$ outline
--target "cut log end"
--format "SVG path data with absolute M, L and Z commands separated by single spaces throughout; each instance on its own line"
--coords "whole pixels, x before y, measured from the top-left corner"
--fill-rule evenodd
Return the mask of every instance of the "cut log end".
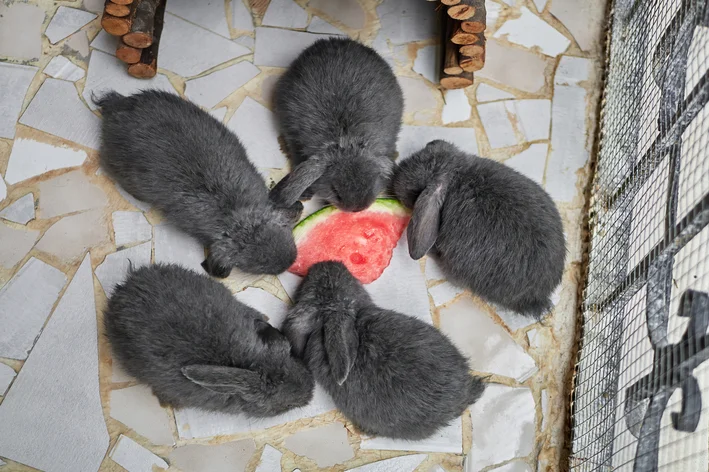
M 132 64 L 128 67 L 128 73 L 132 76 L 137 78 L 146 79 L 152 78 L 156 76 L 157 72 L 157 60 L 153 60 L 152 62 L 148 64 L 140 62 Z
M 113 3 L 121 5 L 130 5 L 135 0 L 111 0 Z
M 459 20 L 466 20 L 472 18 L 475 14 L 475 8 L 469 5 L 455 5 L 448 8 L 448 14 L 451 18 Z
M 485 53 L 485 48 L 483 45 L 475 44 L 473 45 L 467 45 L 461 46 L 459 50 L 460 54 L 464 56 L 475 57 L 481 56 Z
M 116 17 L 108 14 L 104 12 L 101 22 L 102 28 L 108 33 L 115 36 L 122 36 L 130 31 L 131 23 L 130 19 L 127 17 Z
M 477 21 L 462 21 L 461 24 L 461 29 L 468 33 L 480 33 L 485 31 L 486 27 L 485 23 Z
M 441 3 L 447 6 L 452 6 L 461 3 L 461 0 L 441 0 Z
M 458 89 L 465 88 L 473 84 L 474 80 L 473 72 L 465 72 L 460 75 L 454 76 L 445 76 L 441 78 L 440 83 L 443 88 L 448 89 Z
M 119 44 L 116 51 L 116 57 L 120 60 L 128 64 L 134 64 L 140 61 L 142 50 L 123 44 Z
M 464 32 L 462 29 L 458 28 L 453 34 L 450 39 L 454 44 L 460 45 L 475 44 L 478 40 L 477 34 Z
M 111 1 L 105 4 L 105 12 L 113 16 L 118 17 L 125 17 L 129 15 L 131 11 L 131 9 L 129 5 L 118 4 Z
M 462 56 L 460 60 L 460 65 L 464 72 L 475 72 L 481 70 L 484 66 L 484 57 L 472 57 Z
M 147 33 L 143 32 L 131 32 L 124 35 L 122 39 L 129 46 L 136 48 L 143 49 L 148 47 L 152 45 L 153 40 L 153 36 Z

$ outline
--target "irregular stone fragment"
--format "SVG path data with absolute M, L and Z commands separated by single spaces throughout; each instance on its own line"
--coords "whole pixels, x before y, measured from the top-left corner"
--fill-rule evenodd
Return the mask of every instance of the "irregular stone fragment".
M 398 162 L 421 150 L 431 141 L 437 139 L 442 139 L 450 142 L 458 147 L 465 152 L 476 154 L 478 150 L 475 130 L 471 128 L 452 128 L 428 126 L 415 126 L 403 125 L 397 143 L 397 147 L 399 155 L 397 161 Z
M 563 55 L 560 60 L 554 75 L 554 85 L 578 85 L 582 82 L 589 80 L 592 71 L 593 63 L 591 59 L 569 56 Z
M 412 2 L 408 0 L 385 0 L 375 8 L 381 27 L 378 34 L 377 39 L 385 41 L 389 41 L 393 44 L 400 44 L 429 39 L 435 37 L 437 30 L 437 24 L 435 11 L 436 5 L 431 2 Z
M 477 101 L 481 103 L 486 102 L 509 99 L 515 99 L 514 95 L 491 86 L 484 83 L 478 85 L 476 92 Z
M 349 444 L 347 430 L 342 423 L 336 422 L 327 425 L 300 431 L 292 435 L 285 439 L 284 446 L 299 456 L 303 456 L 315 461 L 319 468 L 329 467 L 346 461 L 354 457 L 354 452 L 351 445 Z
M 476 73 L 476 77 L 486 78 L 523 91 L 534 93 L 540 90 L 545 84 L 545 76 L 544 72 L 547 66 L 547 62 L 536 54 L 517 48 L 501 44 L 493 38 L 486 42 L 486 60 L 485 67 Z M 515 67 L 510 67 L 510 64 L 515 64 Z M 518 72 L 524 70 L 523 74 Z
M 37 5 L 21 2 L 0 2 L 0 56 L 7 56 L 19 60 L 36 60 L 40 58 L 42 45 L 41 30 L 45 15 L 43 9 Z M 6 86 L 9 82 L 4 80 L 0 80 Z M 0 98 L 0 106 L 4 101 Z M 1 117 L 5 113 L 0 113 Z
M 0 202 L 2 202 L 7 196 L 7 187 L 4 180 L 0 176 Z
M 417 52 L 417 55 L 413 66 L 413 70 L 424 77 L 432 83 L 437 83 L 437 56 L 438 46 L 433 45 L 420 48 Z
M 544 143 L 531 144 L 529 148 L 515 155 L 503 163 L 533 180 L 540 185 L 542 185 L 546 161 L 548 153 L 549 145 Z
M 247 61 L 243 61 L 223 69 L 199 78 L 186 81 L 185 97 L 197 104 L 206 108 L 212 108 L 220 102 L 259 74 L 260 70 L 251 63 Z
M 498 148 L 513 146 L 517 144 L 517 140 L 504 102 L 492 102 L 478 105 L 477 109 L 491 147 Z
M 29 139 L 19 138 L 14 141 L 5 177 L 11 185 L 19 182 L 53 170 L 71 167 L 80 166 L 87 159 L 87 153 L 81 150 L 77 150 L 64 146 L 57 146 Z
M 217 119 L 218 121 L 223 122 L 228 110 L 227 107 L 220 107 L 220 108 L 213 110 L 208 111 L 211 115 Z
M 16 229 L 0 222 L 0 241 L 3 241 L 0 245 L 0 265 L 4 268 L 9 269 L 13 267 L 24 258 L 27 253 L 31 250 L 40 234 L 39 230 L 32 230 Z
M 46 29 L 45 34 L 51 43 L 54 44 L 74 33 L 98 16 L 92 13 L 64 6 L 60 6 Z
M 572 35 L 579 45 L 585 51 L 597 51 L 600 49 L 603 26 L 606 20 L 605 13 L 605 4 L 600 2 L 581 0 L 567 0 L 561 1 L 557 0 L 550 5 L 549 12 L 562 22 Z
M 112 213 L 113 226 L 115 238 L 115 243 L 117 247 L 138 242 L 146 241 L 152 238 L 152 227 L 145 217 L 141 212 L 117 211 Z
M 442 113 L 442 120 L 444 124 L 446 124 L 463 121 L 470 119 L 472 109 L 464 89 L 460 89 L 456 90 L 449 90 L 445 92 L 445 104 Z
M 35 218 L 34 197 L 32 193 L 29 193 L 8 206 L 0 212 L 0 218 L 24 225 Z
M 74 84 L 63 80 L 47 78 L 44 82 L 24 113 L 19 120 L 20 123 L 77 143 L 83 146 L 98 150 L 99 145 L 100 121 L 79 99 Z
M 37 244 L 35 249 L 51 254 L 67 262 L 74 261 L 84 253 L 87 249 L 104 244 L 110 241 L 106 225 L 103 219 L 103 211 L 98 209 L 65 217 L 52 225 L 45 233 Z
M 195 7 L 194 0 L 171 0 L 166 5 L 166 11 L 211 31 L 226 38 L 230 38 L 224 6 L 224 2 L 219 0 L 201 0 L 198 7 Z
M 85 73 L 84 70 L 74 64 L 63 56 L 55 56 L 46 66 L 43 72 L 48 75 L 55 78 L 75 82 L 84 77 Z
M 405 77 L 396 77 L 403 92 L 404 98 L 404 114 L 409 114 L 428 109 L 437 107 L 437 103 L 434 97 L 432 90 L 420 79 Z
M 288 310 L 288 305 L 277 297 L 266 291 L 260 288 L 253 287 L 249 287 L 235 295 L 236 299 L 265 315 L 272 326 L 279 328 L 284 320 Z
M 508 41 L 530 48 L 537 47 L 544 54 L 554 57 L 566 50 L 570 44 L 570 40 L 542 19 L 533 13 L 527 7 L 521 7 L 520 12 L 520 17 L 509 19 L 495 32 L 493 38 L 507 37 Z
M 0 407 L 0 456 L 5 457 L 41 470 L 94 471 L 98 470 L 110 443 L 102 410 L 99 382 L 96 310 L 90 258 L 87 254 L 58 305 Z M 26 303 L 33 303 L 38 297 L 38 278 L 32 278 L 32 296 L 26 296 L 22 312 L 29 313 Z M 0 302 L 0 310 L 6 305 Z M 15 318 L 19 311 L 13 311 Z
M 20 65 L 5 63 L 0 63 L 0 81 L 3 85 L 0 89 L 0 138 L 14 139 L 15 135 L 16 122 L 21 110 L 24 99 L 28 89 L 36 73 L 39 69 L 37 67 Z M 5 42 L 2 38 L 3 34 L 3 27 L 0 25 L 0 55 L 2 55 L 2 47 Z M 0 3 L 0 13 L 5 7 Z M 11 42 L 16 42 L 18 38 L 13 38 Z M 23 4 L 15 4 L 14 6 L 25 5 Z
M 136 268 L 150 264 L 151 250 L 151 243 L 147 242 L 142 244 L 107 255 L 102 263 L 95 270 L 96 275 L 107 296 L 111 295 L 116 285 L 123 281 L 126 277 L 130 266 Z
M 415 454 L 413 455 L 406 455 L 371 463 L 366 465 L 347 470 L 351 472 L 412 472 L 427 458 L 426 454 Z
M 33 257 L 32 256 L 5 286 L 0 289 L 0 324 L 3 328 L 0 332 L 0 357 L 22 360 L 26 358 L 33 345 L 60 293 L 66 282 L 66 277 L 63 273 L 51 266 Z
M 232 20 L 232 28 L 242 31 L 254 31 L 253 20 L 250 12 L 247 8 L 242 0 L 231 0 Z
M 39 183 L 40 198 L 39 203 L 39 210 L 42 218 L 47 219 L 64 214 L 103 207 L 107 205 L 108 199 L 101 188 L 91 183 L 81 170 L 76 170 Z
M 302 277 L 292 273 L 288 272 L 281 273 L 277 277 L 281 283 L 281 284 L 291 300 L 291 301 L 295 300 L 295 295 L 296 291 L 302 280 Z
M 348 0 L 310 0 L 309 6 L 342 23 L 349 28 L 357 30 L 363 28 L 365 24 L 365 15 L 364 11 L 359 3 Z
M 551 100 L 533 99 L 531 100 L 515 100 L 505 101 L 504 103 L 508 112 L 516 117 L 518 129 L 521 131 L 527 141 L 545 140 L 549 138 L 551 115 Z
M 89 43 L 87 35 L 85 31 L 79 31 L 68 38 L 64 43 L 63 53 L 67 55 L 72 55 L 84 60 L 88 59 L 89 55 Z M 103 5 L 100 9 L 103 10 Z
M 267 444 L 264 449 L 259 463 L 254 472 L 272 472 L 281 470 L 281 459 L 283 454 L 281 452 Z
M 84 9 L 91 12 L 96 13 L 102 13 L 104 8 L 105 2 L 102 0 L 83 0 L 82 4 Z
M 131 387 L 110 391 L 110 413 L 112 417 L 130 428 L 156 445 L 174 445 L 170 424 L 170 419 L 166 411 L 161 406 L 149 387 L 145 385 L 138 385 Z
M 283 67 L 288 67 L 293 60 L 305 49 L 319 39 L 329 38 L 330 35 L 307 33 L 276 28 L 260 27 L 256 29 L 256 40 L 254 58 L 254 64 L 258 66 Z
M 102 29 L 96 36 L 90 44 L 91 47 L 98 50 L 114 56 L 120 38 L 115 36 L 111 35 Z
M 201 264 L 205 258 L 204 249 L 200 243 L 190 236 L 182 232 L 168 223 L 164 223 L 154 227 L 154 237 L 155 263 L 174 263 L 195 271 L 200 274 L 204 272 Z
M 431 436 L 425 439 L 417 441 L 411 441 L 381 437 L 373 437 L 371 438 L 363 437 L 360 448 L 366 450 L 370 449 L 383 450 L 394 450 L 418 452 L 426 452 L 449 453 L 462 454 L 463 450 L 463 443 L 462 418 L 459 417 L 448 425 L 440 429 Z
M 509 330 L 513 332 L 539 322 L 535 318 L 522 315 L 516 312 L 499 307 L 495 307 L 497 313 Z
M 237 135 L 244 146 L 251 162 L 260 169 L 269 168 L 283 168 L 287 166 L 287 159 L 280 149 L 280 145 L 278 141 L 278 131 L 273 113 L 250 97 L 246 97 L 226 126 Z
M 13 368 L 4 363 L 0 363 L 0 396 L 5 395 L 11 383 L 15 377 L 16 373 Z
M 176 448 L 169 455 L 170 463 L 185 472 L 245 472 L 247 466 L 256 449 L 255 440 L 249 439 L 215 445 L 208 445 L 192 444 Z
M 431 256 L 427 256 L 425 266 L 425 275 L 427 280 L 441 280 L 445 279 L 445 275 L 442 270 L 435 258 Z
M 462 294 L 465 290 L 464 288 L 458 287 L 448 282 L 445 282 L 429 289 L 429 294 L 430 294 L 435 306 L 441 306 L 455 299 L 458 295 Z
M 345 35 L 345 33 L 318 16 L 314 16 L 307 29 L 308 32 L 315 33 L 319 33 L 337 35 Z
M 300 6 L 292 0 L 271 0 L 262 21 L 262 26 L 267 26 L 296 29 L 306 28 L 308 21 L 308 13 Z
M 121 186 L 114 182 L 116 189 L 122 197 L 132 205 L 137 208 L 145 212 L 150 211 L 151 205 L 147 203 L 138 200 L 127 192 Z
M 109 457 L 115 462 L 128 472 L 155 472 L 168 469 L 169 465 L 165 461 L 125 435 L 121 435 L 118 440 L 115 447 L 110 452 Z

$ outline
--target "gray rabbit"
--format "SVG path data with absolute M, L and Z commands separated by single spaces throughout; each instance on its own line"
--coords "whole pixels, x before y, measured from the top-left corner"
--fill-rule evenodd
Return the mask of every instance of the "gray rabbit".
M 100 164 L 131 196 L 156 206 L 174 224 L 200 241 L 210 252 L 202 265 L 212 276 L 227 277 L 234 266 L 246 272 L 260 274 L 278 274 L 284 272 L 296 259 L 296 248 L 290 227 L 300 216 L 303 205 L 297 202 L 287 208 L 275 206 L 268 198 L 268 189 L 254 166 L 248 159 L 244 148 L 236 136 L 217 120 L 193 104 L 175 95 L 159 91 L 145 91 L 129 97 L 111 92 L 94 101 L 101 109 L 103 116 Z
M 302 197 L 307 198 L 316 194 L 345 211 L 360 211 L 371 205 L 379 193 L 386 188 L 393 166 L 397 137 L 400 130 L 403 110 L 403 93 L 389 65 L 372 49 L 351 39 L 333 38 L 316 42 L 301 53 L 278 82 L 274 92 L 274 108 L 286 145 L 296 167 L 271 191 L 271 198 L 288 207 Z
M 566 252 L 562 223 L 558 210 L 549 195 L 535 182 L 501 163 L 464 153 L 448 142 L 436 140 L 431 142 L 421 151 L 402 161 L 395 173 L 392 186 L 398 198 L 413 211 L 407 231 L 411 258 L 418 259 L 431 252 L 451 282 L 465 287 L 489 301 L 528 316 L 539 318 L 551 307 L 550 295 L 561 280 Z
M 312 375 L 302 363 L 291 355 L 291 347 L 284 335 L 266 322 L 262 314 L 237 301 L 225 287 L 216 281 L 175 265 L 153 265 L 132 270 L 126 281 L 116 287 L 104 315 L 105 330 L 115 358 L 130 375 L 150 386 L 162 404 L 178 408 L 191 407 L 231 413 L 243 413 L 258 417 L 277 415 L 293 408 L 307 405 L 312 398 L 314 383 Z
M 367 292 L 342 263 L 330 261 L 313 265 L 298 290 L 296 303 L 287 316 L 282 329 L 291 342 L 295 355 L 303 357 L 315 378 L 332 397 L 339 410 L 366 434 L 412 440 L 425 439 L 456 418 L 482 395 L 485 386 L 480 379 L 471 375 L 466 360 L 446 336 L 434 327 L 413 317 L 380 308 L 373 304 Z

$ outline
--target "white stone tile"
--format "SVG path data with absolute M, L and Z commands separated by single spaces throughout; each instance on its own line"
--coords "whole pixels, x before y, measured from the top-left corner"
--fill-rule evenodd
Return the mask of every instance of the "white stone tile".
M 496 31 L 493 37 L 498 38 L 506 37 L 510 42 L 515 43 L 528 48 L 537 48 L 544 54 L 554 57 L 560 54 L 566 50 L 570 44 L 570 40 L 542 19 L 525 7 L 521 7 L 520 14 L 518 18 L 509 19 Z
M 104 207 L 108 204 L 108 199 L 101 188 L 91 183 L 81 170 L 76 170 L 39 183 L 39 210 L 41 218 L 46 219 L 69 213 Z
M 524 457 L 532 452 L 534 444 L 536 417 L 535 403 L 531 391 L 527 388 L 515 388 L 494 384 L 488 384 L 482 397 L 470 407 L 470 412 L 473 430 L 472 435 L 472 447 L 466 462 L 466 470 L 474 471 L 518 457 Z
M 448 282 L 445 282 L 429 289 L 429 294 L 430 294 L 435 306 L 441 306 L 453 300 L 466 290 L 463 288 L 457 287 Z
M 233 415 L 202 410 L 194 408 L 188 408 L 175 410 L 175 417 L 179 435 L 181 439 L 192 439 L 252 432 L 291 422 L 304 418 L 311 418 L 332 410 L 336 408 L 332 400 L 320 386 L 316 385 L 313 398 L 308 406 L 291 410 L 278 416 L 265 418 L 255 418 L 240 414 Z
M 89 56 L 89 44 L 88 37 L 85 31 L 80 31 L 70 36 L 64 43 L 63 50 L 63 54 L 77 56 L 81 59 L 86 60 Z M 103 11 L 103 6 L 101 8 Z
M 431 2 L 419 1 L 412 2 L 408 0 L 385 0 L 375 8 L 381 25 L 377 38 L 384 41 L 388 40 L 394 44 L 401 44 L 434 38 L 437 32 L 437 23 L 435 11 L 436 5 Z
M 526 333 L 527 335 L 528 342 L 529 344 L 531 349 L 535 349 L 539 348 L 539 343 L 541 339 L 541 336 L 538 329 L 531 329 Z
M 362 29 L 365 25 L 365 13 L 358 1 L 349 0 L 310 0 L 308 6 L 317 10 L 323 13 L 327 16 L 342 23 L 349 28 L 357 30 Z
M 7 196 L 7 187 L 5 181 L 0 176 L 0 202 L 2 202 Z
M 538 321 L 531 317 L 525 316 L 510 310 L 505 309 L 500 307 L 495 307 L 497 313 L 507 327 L 513 332 L 518 330 L 529 326 L 536 323 Z
M 471 128 L 453 128 L 426 126 L 415 126 L 403 125 L 397 143 L 397 147 L 399 155 L 396 162 L 398 162 L 421 150 L 432 140 L 441 139 L 445 140 L 457 146 L 464 152 L 475 154 L 478 152 L 477 142 L 475 130 Z
M 106 53 L 114 56 L 118 45 L 119 37 L 111 35 L 102 29 L 99 32 L 90 44 L 91 48 L 93 48 Z
M 16 229 L 9 226 L 4 223 L 0 222 L 0 241 L 3 241 L 0 245 L 0 266 L 4 268 L 9 269 L 13 267 L 24 258 L 27 253 L 31 250 L 41 231 L 35 230 Z
M 462 419 L 458 418 L 448 425 L 440 429 L 434 434 L 428 438 L 417 441 L 411 441 L 379 437 L 363 437 L 360 447 L 360 449 L 394 450 L 418 452 L 426 452 L 447 453 L 462 454 L 463 450 L 463 442 Z
M 425 266 L 425 275 L 427 280 L 444 280 L 446 277 L 437 261 L 431 256 L 427 256 Z
M 19 138 L 14 141 L 5 178 L 9 184 L 13 184 L 53 170 L 71 167 L 80 166 L 87 159 L 87 153 L 81 150 L 77 150 L 64 146 L 57 146 L 29 139 Z
M 173 445 L 174 441 L 170 425 L 170 419 L 166 410 L 162 408 L 149 387 L 145 385 L 137 385 L 131 387 L 110 391 L 110 413 L 111 417 L 122 423 L 155 445 Z
M 433 45 L 420 48 L 417 52 L 416 58 L 413 65 L 413 70 L 428 80 L 433 83 L 437 83 L 438 72 L 437 69 L 437 62 L 438 46 Z
M 543 389 L 541 392 L 541 405 L 542 421 L 541 430 L 544 431 L 546 427 L 548 417 L 548 413 L 549 395 L 547 389 Z
M 543 178 L 549 145 L 542 143 L 531 144 L 529 148 L 517 154 L 504 162 L 504 164 L 510 167 L 533 180 L 541 186 Z
M 223 122 L 228 110 L 227 107 L 220 107 L 220 108 L 213 110 L 208 111 L 208 113 L 217 119 L 218 121 Z
M 138 200 L 127 192 L 121 186 L 114 182 L 116 189 L 123 198 L 132 205 L 137 208 L 144 212 L 150 211 L 151 205 L 149 204 Z
M 91 55 L 86 82 L 83 93 L 84 100 L 93 111 L 98 108 L 92 99 L 93 95 L 100 96 L 109 91 L 114 91 L 124 95 L 131 95 L 140 91 L 148 89 L 160 90 L 172 93 L 177 93 L 165 75 L 159 74 L 150 79 L 140 79 L 128 75 L 125 70 L 125 64 L 114 56 L 95 50 Z
M 267 26 L 298 29 L 305 28 L 308 23 L 308 14 L 305 10 L 292 0 L 271 0 L 262 21 L 262 25 Z
M 481 104 L 477 106 L 478 112 L 481 119 L 491 147 L 498 148 L 512 146 L 517 144 L 517 140 L 504 102 L 493 102 L 491 103 Z
M 428 323 L 432 323 L 425 277 L 420 268 L 420 264 L 409 256 L 406 232 L 404 232 L 393 252 L 389 266 L 385 269 L 380 278 L 365 286 L 374 303 L 383 308 L 414 317 Z
M 278 275 L 277 277 L 290 299 L 294 302 L 296 292 L 303 278 L 293 273 L 287 272 Z
M 314 16 L 309 25 L 306 31 L 313 33 L 317 33 L 337 35 L 345 35 L 345 33 L 318 16 Z
M 238 441 L 214 445 L 191 444 L 179 447 L 170 452 L 169 457 L 170 463 L 185 472 L 245 472 L 247 466 L 256 449 L 255 441 L 249 438 Z
M 560 20 L 573 36 L 583 51 L 596 51 L 600 50 L 603 27 L 606 21 L 606 6 L 604 2 L 600 2 L 583 0 L 567 0 L 561 1 L 552 1 L 549 11 L 553 16 Z
M 116 444 L 109 454 L 110 458 L 128 472 L 155 472 L 158 470 L 167 470 L 169 466 L 165 461 L 125 435 L 120 435 Z
M 253 31 L 254 29 L 252 16 L 250 12 L 246 7 L 243 0 L 231 0 L 232 20 L 231 28 L 241 31 Z
M 97 15 L 89 12 L 64 6 L 60 6 L 46 29 L 45 34 L 51 43 L 54 44 L 74 33 L 97 17 Z
M 5 395 L 11 383 L 15 377 L 16 373 L 13 368 L 3 363 L 0 363 L 0 396 Z
M 15 135 L 16 122 L 21 110 L 25 95 L 38 69 L 37 67 L 4 63 L 0 63 L 0 81 L 3 85 L 0 89 L 0 138 L 14 139 Z M 2 28 L 0 28 L 0 38 L 2 38 Z M 0 12 L 4 6 L 0 4 Z M 0 45 L 4 42 L 0 40 Z
M 193 0 L 171 0 L 166 6 L 166 11 L 211 31 L 226 38 L 230 37 L 226 16 L 224 2 L 221 0 L 201 0 L 197 6 Z
M 84 254 L 87 249 L 110 242 L 107 226 L 103 217 L 103 211 L 99 209 L 64 217 L 49 228 L 37 244 L 36 249 L 54 256 L 66 262 L 74 261 Z
M 85 10 L 95 13 L 102 13 L 104 8 L 105 2 L 102 0 L 83 0 L 82 5 Z
M 58 305 L 0 407 L 0 456 L 43 470 L 98 470 L 109 445 L 109 438 L 102 410 L 99 383 L 96 309 L 90 259 L 88 254 L 77 271 Z M 29 314 L 26 304 L 35 302 L 41 295 L 38 289 L 40 279 L 32 278 L 33 295 L 24 300 L 23 310 L 14 310 L 12 317 L 21 312 Z M 60 273 L 56 283 L 65 277 Z
M 515 98 L 514 95 L 481 82 L 477 87 L 476 94 L 477 101 L 481 103 L 500 100 L 513 99 Z
M 576 172 L 586 164 L 590 156 L 590 152 L 587 144 L 586 121 L 586 92 L 583 88 L 572 86 L 564 86 L 556 85 L 554 92 L 554 97 L 552 101 L 552 121 L 551 142 L 552 148 L 547 167 L 545 188 L 555 201 L 570 202 L 579 192 L 576 187 L 577 177 Z
M 48 75 L 55 78 L 75 82 L 84 77 L 85 71 L 63 56 L 55 56 L 46 66 L 43 72 Z
M 402 90 L 404 98 L 404 114 L 411 114 L 419 111 L 426 110 L 437 107 L 437 103 L 432 91 L 423 80 L 417 78 L 401 77 L 396 78 Z
M 249 49 L 214 33 L 199 27 L 169 13 L 165 13 L 164 26 L 159 48 L 160 67 L 173 72 L 183 77 L 189 77 L 194 76 L 225 62 L 250 53 Z
M 288 305 L 277 297 L 266 291 L 260 288 L 253 287 L 249 287 L 235 295 L 236 299 L 265 315 L 272 326 L 279 328 L 284 320 L 288 310 Z
M 41 30 L 45 15 L 44 10 L 37 5 L 21 2 L 12 3 L 4 2 L 0 6 L 0 56 L 7 56 L 19 60 L 37 60 L 41 57 L 42 41 Z M 0 83 L 9 84 L 4 79 Z M 5 113 L 0 113 L 1 117 Z
M 519 100 L 505 101 L 504 103 L 507 108 L 508 112 L 516 116 L 517 126 L 524 136 L 526 141 L 544 140 L 549 138 L 551 115 L 551 101 L 543 99 L 531 99 L 529 100 Z
M 212 108 L 232 93 L 240 88 L 249 81 L 258 75 L 261 71 L 251 63 L 247 61 L 243 61 L 223 69 L 199 78 L 190 80 L 186 82 L 185 97 L 193 102 L 206 108 Z
M 156 263 L 174 263 L 195 271 L 202 274 L 204 271 L 201 265 L 205 258 L 204 248 L 198 241 L 168 223 L 164 223 L 154 227 L 154 254 Z
M 347 430 L 341 422 L 335 422 L 323 426 L 302 430 L 286 438 L 283 446 L 298 455 L 306 457 L 316 462 L 318 468 L 330 467 L 344 462 L 354 457 L 354 452 L 352 447 L 348 441 L 348 434 Z
M 4 328 L 0 333 L 0 357 L 16 359 L 26 359 L 59 294 L 66 282 L 66 277 L 63 273 L 51 266 L 35 258 L 31 258 L 0 291 L 0 324 Z
M 563 55 L 561 57 L 554 75 L 554 85 L 576 85 L 589 80 L 593 67 L 593 63 L 591 59 Z
M 427 454 L 415 454 L 411 455 L 406 455 L 380 461 L 368 464 L 362 466 L 347 470 L 351 472 L 412 472 L 427 458 Z
M 504 465 L 498 468 L 493 469 L 494 472 L 533 472 L 527 463 L 520 461 L 515 461 Z
M 253 37 L 244 35 L 237 38 L 233 40 L 235 42 L 250 49 L 251 50 L 253 50 L 255 46 L 255 40 Z
M 287 166 L 287 159 L 280 149 L 277 126 L 273 113 L 269 109 L 247 96 L 229 121 L 227 127 L 237 135 L 244 146 L 251 162 L 259 168 L 283 168 Z
M 464 89 L 458 89 L 456 90 L 449 90 L 445 92 L 445 104 L 442 113 L 442 120 L 444 124 L 446 124 L 463 121 L 470 119 L 472 108 Z
M 486 23 L 488 28 L 494 27 L 502 11 L 503 7 L 498 3 L 494 1 L 489 0 L 485 0 L 486 14 Z
M 273 472 L 281 470 L 281 459 L 283 454 L 279 451 L 271 446 L 266 444 L 261 456 L 260 461 L 255 470 L 255 472 Z
M 486 372 L 513 378 L 521 383 L 538 370 L 534 361 L 511 337 L 506 330 L 494 322 L 487 313 L 478 307 L 471 299 L 464 297 L 451 305 L 440 310 L 440 328 L 469 359 L 471 369 L 482 372 Z
M 330 35 L 293 31 L 275 28 L 260 27 L 256 29 L 256 39 L 254 59 L 254 64 L 258 66 L 288 67 L 293 60 L 305 49 L 319 39 L 332 37 Z
M 152 227 L 145 217 L 142 212 L 121 211 L 117 211 L 112 213 L 112 219 L 115 238 L 115 243 L 117 247 L 129 244 L 146 241 L 152 239 Z
M 427 471 L 430 472 L 446 472 L 443 468 L 437 465 L 436 465 L 432 467 Z
M 539 91 L 545 84 L 545 70 L 548 62 L 534 53 L 500 43 L 493 39 L 489 39 L 486 44 L 486 66 L 475 75 L 527 92 L 534 93 Z M 514 67 L 509 66 L 514 63 Z
M 20 123 L 77 143 L 83 146 L 98 150 L 99 145 L 100 121 L 80 100 L 74 84 L 63 80 L 47 78 L 19 120 Z
M 541 13 L 544 9 L 546 4 L 547 4 L 548 0 L 533 0 L 533 4 L 534 3 L 537 10 L 537 11 Z

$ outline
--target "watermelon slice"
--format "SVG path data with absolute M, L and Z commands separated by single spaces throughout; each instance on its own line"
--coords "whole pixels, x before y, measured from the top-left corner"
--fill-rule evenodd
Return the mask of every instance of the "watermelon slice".
M 390 262 L 393 250 L 401 236 L 410 218 L 410 212 L 395 199 L 379 199 L 366 210 L 355 213 L 343 212 L 332 206 L 325 207 L 301 221 L 294 229 L 294 236 L 298 251 L 297 259 L 288 271 L 304 277 L 310 266 L 318 262 L 333 260 L 342 261 L 354 276 L 364 284 L 371 283 L 379 277 Z

